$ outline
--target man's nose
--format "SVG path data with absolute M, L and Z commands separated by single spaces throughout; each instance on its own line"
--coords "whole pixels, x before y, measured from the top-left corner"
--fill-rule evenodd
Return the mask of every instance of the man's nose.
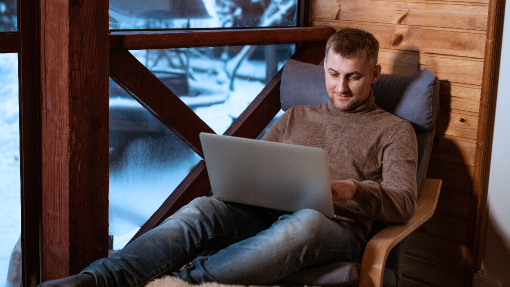
M 349 89 L 348 86 L 348 80 L 346 79 L 342 79 L 342 78 L 338 80 L 336 88 L 337 92 L 337 93 L 342 94 L 347 93 Z

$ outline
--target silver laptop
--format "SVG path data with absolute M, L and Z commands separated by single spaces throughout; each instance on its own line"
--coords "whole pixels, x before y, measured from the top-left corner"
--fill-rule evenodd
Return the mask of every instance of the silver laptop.
M 219 200 L 239 203 L 263 207 L 292 212 L 307 208 L 316 210 L 333 219 L 352 221 L 351 219 L 335 215 L 333 205 L 327 154 L 324 149 L 227 136 L 205 133 L 201 133 L 200 137 L 207 169 L 214 197 Z

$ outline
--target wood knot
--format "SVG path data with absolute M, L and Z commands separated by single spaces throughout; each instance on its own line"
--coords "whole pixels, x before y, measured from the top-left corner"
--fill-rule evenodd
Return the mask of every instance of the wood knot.
M 403 15 L 397 19 L 397 24 L 404 24 L 405 22 L 405 20 L 409 13 L 409 11 L 407 12 Z
M 396 34 L 395 34 L 392 44 L 392 46 L 396 47 L 400 45 L 403 41 L 404 37 L 404 35 L 400 33 Z
M 467 121 L 463 118 L 460 118 L 460 122 L 464 123 L 465 122 Z

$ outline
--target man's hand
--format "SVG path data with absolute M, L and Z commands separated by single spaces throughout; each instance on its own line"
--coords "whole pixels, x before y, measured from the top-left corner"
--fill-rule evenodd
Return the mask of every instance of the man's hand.
M 334 201 L 341 200 L 348 200 L 352 198 L 355 194 L 357 190 L 357 186 L 355 182 L 351 180 L 331 180 L 331 187 L 333 198 Z

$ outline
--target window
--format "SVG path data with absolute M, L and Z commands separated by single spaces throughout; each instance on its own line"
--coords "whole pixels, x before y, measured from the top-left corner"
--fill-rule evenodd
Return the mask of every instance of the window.
M 17 17 L 17 0 L 0 0 L 0 32 L 14 32 L 18 30 Z
M 256 1 L 246 0 L 190 0 L 184 1 L 176 0 L 130 1 L 109 0 L 109 21 L 110 29 L 171 29 L 194 28 L 215 28 L 248 27 L 287 26 L 296 26 L 296 16 L 297 0 L 260 0 Z
M 200 157 L 111 79 L 110 81 L 110 125 L 109 222 L 109 232 L 113 240 L 113 249 L 117 250 L 123 247 L 156 210 L 201 159 Z M 131 51 L 132 54 L 164 83 L 209 126 L 218 134 L 222 134 L 245 109 L 294 52 L 294 44 L 281 45 L 234 46 Z
M 21 234 L 21 213 L 20 190 L 20 161 L 19 128 L 18 85 L 18 55 L 14 53 L 0 54 L 0 129 L 2 132 L 0 134 L 0 182 L 3 184 L 0 190 L 0 228 L 2 235 L 0 238 L 0 286 L 4 285 L 7 275 L 11 254 Z

